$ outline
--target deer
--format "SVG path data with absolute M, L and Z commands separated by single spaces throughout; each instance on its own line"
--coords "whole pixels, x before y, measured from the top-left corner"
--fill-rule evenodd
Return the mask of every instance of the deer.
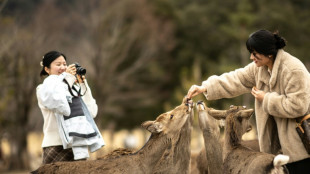
M 143 122 L 141 126 L 150 132 L 151 132 L 150 138 L 142 148 L 135 153 L 131 153 L 127 155 L 122 155 L 118 157 L 111 158 L 98 160 L 77 161 L 71 162 L 58 162 L 44 165 L 40 167 L 35 171 L 31 172 L 40 174 L 43 173 L 47 174 L 52 173 L 72 173 L 76 174 L 83 173 L 92 173 L 123 174 L 127 173 L 144 174 L 150 174 L 156 171 L 155 167 L 162 167 L 157 165 L 158 164 L 167 149 L 172 147 L 172 140 L 176 139 L 175 137 L 180 135 L 180 130 L 192 115 L 193 101 L 186 98 L 184 98 L 181 104 L 174 109 L 160 115 L 153 121 L 147 121 Z
M 197 161 L 197 166 L 200 172 L 200 173 L 217 174 L 222 173 L 223 169 L 222 149 L 222 145 L 220 141 L 220 129 L 219 125 L 218 120 L 217 120 L 208 114 L 208 111 L 212 109 L 206 107 L 205 103 L 201 101 L 198 101 L 196 107 L 198 111 L 199 126 L 203 134 L 204 140 L 205 148 L 202 152 L 198 157 L 197 160 L 203 158 L 204 162 L 205 163 L 200 163 L 203 161 Z
M 194 114 L 193 112 L 181 129 L 178 136 L 174 136 L 174 140 L 173 138 L 172 141 L 171 147 L 168 148 L 155 168 L 154 174 L 186 174 L 190 173 L 190 165 L 191 151 L 190 147 L 191 139 L 191 131 L 193 120 Z
M 220 110 L 210 109 L 208 112 L 211 116 L 217 119 L 225 119 L 225 125 L 226 125 L 224 137 L 224 141 L 223 154 L 224 158 L 223 165 L 223 174 L 247 174 L 251 173 L 262 174 L 284 174 L 289 172 L 285 166 L 289 160 L 289 156 L 284 155 L 280 154 L 276 155 L 255 151 L 249 148 L 242 145 L 241 140 L 243 134 L 251 129 L 251 126 L 249 120 L 254 111 L 253 109 L 248 109 L 244 106 L 234 106 L 232 105 L 229 110 Z
M 219 137 L 221 136 L 220 131 L 220 127 L 225 128 L 225 125 L 222 120 L 217 120 L 208 113 L 212 108 L 207 107 L 203 101 L 197 101 L 196 107 L 198 114 L 199 126 L 202 132 L 205 145 L 194 160 L 196 160 L 195 164 L 200 174 L 215 173 L 222 173 L 223 159 L 223 140 Z M 253 140 L 241 140 L 242 145 L 251 149 L 255 151 L 259 151 L 258 139 Z

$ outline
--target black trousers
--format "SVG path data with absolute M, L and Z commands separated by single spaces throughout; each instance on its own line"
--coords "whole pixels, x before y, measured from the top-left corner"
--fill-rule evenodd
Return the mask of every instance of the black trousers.
M 289 172 L 289 174 L 310 174 L 310 158 L 308 158 L 303 160 L 302 160 L 287 164 L 286 167 L 288 168 Z

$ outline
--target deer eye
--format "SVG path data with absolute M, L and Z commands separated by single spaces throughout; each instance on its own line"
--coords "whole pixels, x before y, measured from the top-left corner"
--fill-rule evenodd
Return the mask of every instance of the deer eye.
M 174 115 L 172 113 L 170 116 L 170 119 L 172 119 Z

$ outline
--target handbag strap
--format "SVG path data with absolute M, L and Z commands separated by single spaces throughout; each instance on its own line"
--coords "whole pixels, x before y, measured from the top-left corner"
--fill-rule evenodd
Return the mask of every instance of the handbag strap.
M 78 91 L 73 85 L 71 90 L 71 88 L 69 84 L 66 79 L 62 80 L 68 85 L 68 88 L 70 93 L 73 97 L 77 97 L 82 96 L 81 93 L 81 87 Z M 73 91 L 72 93 L 72 88 L 74 90 L 77 94 L 77 96 L 73 94 Z
M 310 114 L 309 114 L 305 116 L 304 116 L 300 122 L 298 123 L 297 124 L 298 129 L 299 128 L 302 133 L 304 133 L 304 130 L 301 125 L 303 121 L 304 121 L 310 118 Z
M 310 114 L 307 114 L 309 115 L 304 116 L 300 122 L 301 123 L 306 120 L 310 118 Z

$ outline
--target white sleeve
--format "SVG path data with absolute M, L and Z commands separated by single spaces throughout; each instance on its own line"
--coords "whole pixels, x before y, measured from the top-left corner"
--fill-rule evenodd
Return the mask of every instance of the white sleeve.
M 82 96 L 82 98 L 88 109 L 93 118 L 95 118 L 97 114 L 98 110 L 98 105 L 97 107 L 96 101 L 93 97 L 90 89 L 86 80 L 85 79 L 84 84 L 80 84 L 81 86 L 81 93 L 85 95 Z
M 57 113 L 62 115 L 69 116 L 71 112 L 66 96 L 66 87 L 62 80 L 66 77 L 66 73 L 62 73 L 61 75 L 49 75 L 43 82 L 43 84 L 39 85 L 37 89 L 37 95 L 38 97 L 41 101 L 43 106 Z

